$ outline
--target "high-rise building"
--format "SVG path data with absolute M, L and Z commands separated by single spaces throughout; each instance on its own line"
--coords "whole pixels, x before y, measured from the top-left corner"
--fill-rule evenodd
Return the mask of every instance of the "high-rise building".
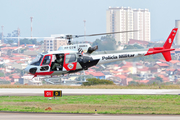
M 176 20 L 175 23 L 175 27 L 179 29 L 177 32 L 176 37 L 176 39 L 175 40 L 177 45 L 180 45 L 180 20 Z
M 135 39 L 139 40 L 150 41 L 150 13 L 147 9 L 143 10 L 139 9 L 138 10 L 134 9 L 129 8 L 131 7 L 125 8 L 124 7 L 118 8 L 120 7 L 113 8 L 109 7 L 109 8 L 106 12 L 106 31 L 109 32 L 129 31 L 134 30 L 141 30 L 138 32 L 131 33 L 133 32 L 126 33 L 116 34 L 113 35 L 118 45 L 119 41 L 123 44 L 127 44 L 130 38 L 131 39 Z
M 133 26 L 134 30 L 139 30 L 138 32 L 134 32 L 134 36 L 133 38 L 137 40 L 150 41 L 150 13 L 148 9 L 143 9 L 145 10 L 141 9 L 135 10 L 137 9 L 133 10 L 133 17 L 134 21 L 133 22 Z
M 59 47 L 65 45 L 67 45 L 67 40 L 66 39 L 54 38 L 45 38 L 44 41 L 44 51 L 54 51 L 58 50 Z M 60 35 L 51 35 L 51 37 L 55 37 Z

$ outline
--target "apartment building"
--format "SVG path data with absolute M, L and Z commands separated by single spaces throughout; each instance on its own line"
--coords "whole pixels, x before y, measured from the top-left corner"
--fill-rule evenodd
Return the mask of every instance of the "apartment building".
M 175 42 L 176 40 L 176 45 L 180 45 L 180 20 L 175 20 L 175 27 L 179 29 L 177 32 Z
M 113 35 L 115 39 L 117 44 L 120 42 L 122 43 L 120 44 L 127 44 L 129 40 L 129 39 L 133 39 L 146 41 L 150 41 L 150 13 L 147 9 L 141 10 L 143 9 L 138 9 L 138 10 L 130 8 L 131 7 L 125 8 L 124 7 L 118 8 L 120 7 L 113 8 L 109 7 L 109 8 L 106 12 L 106 31 L 109 32 L 129 31 L 134 30 L 141 30 L 138 32 L 134 32 L 115 34 Z
M 138 32 L 134 32 L 134 39 L 139 40 L 148 41 L 149 43 L 150 39 L 150 13 L 148 9 L 143 9 L 145 10 L 141 9 L 134 9 L 133 12 L 133 26 L 134 30 L 139 30 Z
M 45 38 L 44 41 L 44 51 L 54 51 L 58 50 L 59 47 L 65 45 L 67 45 L 67 40 L 66 39 L 56 38 Z M 59 36 L 57 34 L 55 35 L 51 35 L 51 37 L 54 37 Z

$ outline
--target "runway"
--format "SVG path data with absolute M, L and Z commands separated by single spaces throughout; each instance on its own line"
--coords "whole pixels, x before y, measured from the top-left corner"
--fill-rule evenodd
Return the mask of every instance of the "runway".
M 116 115 L 96 114 L 64 114 L 56 113 L 58 114 L 46 113 L 16 113 L 4 112 L 0 112 L 0 120 L 25 120 L 30 120 L 34 119 L 43 120 L 51 120 L 49 119 L 56 120 L 133 120 L 153 120 L 151 119 L 160 120 L 167 120 L 171 119 L 174 120 L 178 120 L 180 119 L 180 115 Z M 180 90 L 178 89 L 23 89 L 19 88 L 15 89 L 10 89 L 0 88 L 0 96 L 44 96 L 44 90 L 62 90 L 62 94 L 65 95 L 99 95 L 97 94 L 112 95 L 132 94 L 145 95 L 156 95 L 154 94 L 161 95 L 167 94 L 174 95 L 178 95 L 180 94 Z
M 35 119 L 42 120 L 153 120 L 151 119 L 158 120 L 170 120 L 170 119 L 174 120 L 178 120 L 180 119 L 180 115 L 110 115 L 88 114 L 56 114 L 34 113 L 6 113 L 0 112 L 0 119 L 3 120 L 33 120 L 31 119 L 37 120 Z
M 4 88 L 0 88 L 0 96 L 43 96 L 44 94 L 44 90 L 62 90 L 62 94 L 65 95 L 120 95 L 124 94 L 131 95 L 129 94 L 142 95 L 162 95 L 166 94 L 173 95 L 179 95 L 180 93 L 180 89 L 28 89 L 30 88 L 26 89 L 16 88 L 17 89 Z

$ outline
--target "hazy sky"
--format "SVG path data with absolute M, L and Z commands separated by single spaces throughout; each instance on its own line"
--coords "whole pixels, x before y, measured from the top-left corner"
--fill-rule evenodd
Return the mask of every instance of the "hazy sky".
M 180 0 L 0 0 L 0 26 L 4 25 L 4 34 L 10 33 L 19 27 L 21 31 L 21 36 L 30 36 L 30 16 L 33 16 L 33 36 L 43 37 L 44 36 L 48 37 L 52 34 L 84 34 L 84 24 L 83 20 L 86 20 L 86 33 L 89 34 L 106 32 L 106 11 L 109 6 L 114 7 L 119 7 L 123 6 L 124 7 L 139 8 L 143 9 L 148 8 L 151 14 L 151 40 L 157 40 L 161 39 L 165 40 L 168 36 L 171 30 L 171 29 L 175 27 L 175 20 L 180 19 Z M 90 40 L 96 38 L 86 38 Z

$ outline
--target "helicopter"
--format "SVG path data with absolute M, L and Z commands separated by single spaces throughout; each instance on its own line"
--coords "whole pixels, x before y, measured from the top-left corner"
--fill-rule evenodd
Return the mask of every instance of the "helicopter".
M 65 46 L 58 49 L 60 50 L 54 51 L 50 51 L 39 54 L 25 69 L 25 72 L 29 74 L 34 75 L 34 77 L 39 76 L 48 76 L 61 75 L 73 73 L 78 72 L 84 70 L 89 70 L 87 69 L 93 66 L 100 65 L 107 63 L 129 59 L 135 58 L 138 57 L 146 56 L 155 54 L 160 53 L 164 56 L 165 60 L 169 62 L 171 60 L 171 56 L 170 51 L 172 51 L 176 49 L 171 49 L 172 44 L 178 29 L 179 28 L 173 28 L 169 36 L 166 41 L 162 47 L 157 47 L 146 49 L 129 50 L 105 51 L 96 51 L 98 48 L 98 46 L 91 47 L 90 45 L 82 44 L 80 47 L 78 44 L 72 45 L 71 43 L 71 39 L 74 38 L 82 37 L 87 36 L 92 36 L 110 34 L 122 33 L 131 32 L 135 32 L 133 31 L 127 31 L 108 33 L 97 34 L 87 35 L 74 35 L 76 36 L 70 35 L 66 35 L 65 38 L 68 39 L 68 46 Z M 52 67 L 55 63 L 57 58 L 57 56 L 61 56 L 63 60 L 61 65 L 55 67 L 57 68 L 53 69 L 52 68 Z M 84 52 L 83 48 L 84 46 L 87 50 L 88 51 Z M 67 49 L 69 48 L 73 48 L 77 50 L 75 50 Z

